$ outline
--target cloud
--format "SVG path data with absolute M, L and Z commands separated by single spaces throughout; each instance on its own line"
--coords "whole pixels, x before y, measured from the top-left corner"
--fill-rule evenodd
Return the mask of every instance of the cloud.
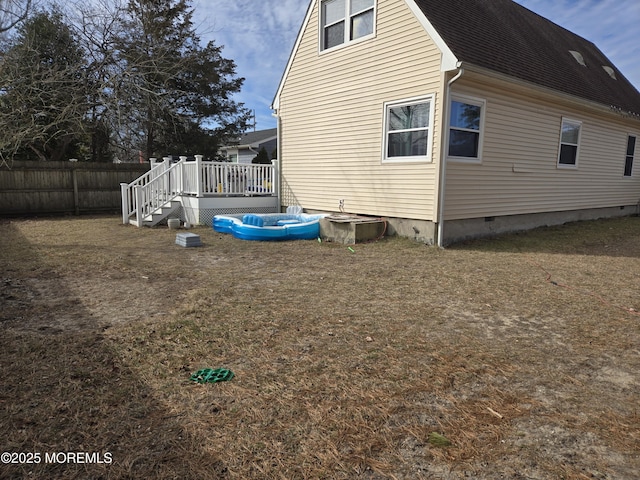
M 237 99 L 243 102 L 247 108 L 256 110 L 259 130 L 276 126 L 269 107 L 275 94 L 308 5 L 308 0 L 195 0 L 192 4 L 195 10 L 194 21 L 203 42 L 212 40 L 219 46 L 224 46 L 222 55 L 235 61 L 238 75 L 246 79 L 242 92 Z

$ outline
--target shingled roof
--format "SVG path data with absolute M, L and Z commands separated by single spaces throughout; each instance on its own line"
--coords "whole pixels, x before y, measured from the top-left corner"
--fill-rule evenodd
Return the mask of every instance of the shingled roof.
M 245 133 L 240 137 L 234 140 L 231 144 L 241 146 L 256 145 L 272 139 L 277 137 L 277 127 L 272 129 L 260 130 L 258 131 Z
M 640 117 L 640 93 L 593 43 L 542 17 L 511 0 L 413 0 L 459 61 L 481 67 L 574 96 L 601 104 Z M 581 65 L 570 51 L 579 52 L 586 65 Z M 603 67 L 611 67 L 614 79 Z

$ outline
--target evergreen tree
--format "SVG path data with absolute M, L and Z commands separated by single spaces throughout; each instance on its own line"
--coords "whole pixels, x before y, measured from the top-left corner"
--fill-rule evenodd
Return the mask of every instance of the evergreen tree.
M 119 112 L 123 113 L 127 123 L 125 131 L 120 131 L 132 149 L 141 149 L 146 157 L 163 155 L 186 143 L 196 144 L 208 141 L 214 144 L 244 129 L 248 118 L 248 111 L 241 105 L 230 99 L 231 95 L 239 91 L 244 79 L 235 77 L 235 63 L 221 56 L 221 49 L 211 42 L 203 48 L 192 24 L 192 11 L 187 0 L 130 0 L 122 23 L 121 36 L 119 40 L 117 64 L 121 70 L 120 81 L 114 90 Z M 210 123 L 216 127 L 207 128 Z
M 259 151 L 257 155 L 252 159 L 252 163 L 255 164 L 271 164 L 271 161 L 267 152 L 265 148 L 263 146 Z

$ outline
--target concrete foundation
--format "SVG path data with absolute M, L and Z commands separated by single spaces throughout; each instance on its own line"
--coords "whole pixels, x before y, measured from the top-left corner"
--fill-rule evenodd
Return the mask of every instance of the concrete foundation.
M 396 218 L 388 218 L 388 228 L 387 234 L 410 238 L 418 242 L 430 245 L 435 243 L 437 232 L 435 223 L 431 221 L 423 220 Z
M 640 214 L 640 205 L 627 205 L 625 206 L 555 212 L 451 220 L 445 222 L 443 238 L 445 246 L 471 239 L 533 229 L 539 227 L 560 225 L 570 222 L 629 216 Z M 385 236 L 399 236 L 409 238 L 421 243 L 432 245 L 437 243 L 437 224 L 431 221 L 388 217 L 381 218 L 352 215 L 354 221 L 332 222 L 327 219 L 322 220 L 320 225 L 322 238 L 339 243 L 350 244 L 372 240 Z M 316 211 L 309 211 L 306 213 L 327 213 Z M 337 216 L 350 214 L 332 214 Z
M 475 238 L 492 236 L 519 231 L 524 231 L 540 227 L 561 225 L 570 222 L 629 216 L 639 213 L 637 204 L 626 206 L 568 211 L 505 216 L 489 217 L 445 221 L 444 226 L 444 244 L 451 244 Z
M 386 219 L 362 217 L 352 215 L 337 214 L 321 219 L 320 224 L 320 237 L 328 241 L 345 244 L 354 244 L 379 239 L 386 233 Z

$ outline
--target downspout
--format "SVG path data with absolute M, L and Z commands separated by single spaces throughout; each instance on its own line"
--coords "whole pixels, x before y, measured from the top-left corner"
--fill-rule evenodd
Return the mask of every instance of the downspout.
M 275 113 L 271 113 L 273 117 L 276 118 L 277 134 L 276 144 L 277 156 L 276 160 L 277 164 L 277 173 L 278 177 L 277 184 L 277 203 L 278 212 L 282 212 L 282 197 L 281 193 L 282 189 L 282 150 L 281 145 L 282 141 L 281 136 L 281 118 L 275 109 Z
M 439 190 L 438 213 L 438 221 L 437 226 L 438 230 L 437 241 L 437 246 L 443 249 L 444 220 L 443 222 L 446 178 L 446 169 L 450 130 L 449 126 L 450 122 L 451 87 L 464 73 L 461 62 L 457 62 L 458 73 L 447 82 L 445 98 L 445 104 L 444 109 L 445 113 L 444 124 L 445 131 L 444 140 L 441 151 L 440 186 Z

